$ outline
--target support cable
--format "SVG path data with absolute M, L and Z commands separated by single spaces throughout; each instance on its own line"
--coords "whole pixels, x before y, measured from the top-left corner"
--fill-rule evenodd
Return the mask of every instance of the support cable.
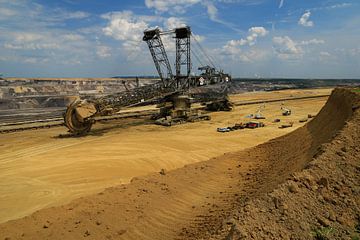
M 194 36 L 195 35 L 192 35 L 194 40 L 195 40 L 195 42 L 203 53 L 206 58 L 207 58 L 209 62 L 212 66 L 212 67 L 216 68 L 215 64 L 213 62 L 207 54 L 205 50 L 204 50 L 200 44 Z

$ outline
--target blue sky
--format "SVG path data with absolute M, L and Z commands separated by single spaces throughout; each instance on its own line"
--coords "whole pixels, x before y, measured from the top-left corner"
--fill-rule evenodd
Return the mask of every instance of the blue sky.
M 163 29 L 168 29 L 185 25 L 191 26 L 194 35 L 217 65 L 236 77 L 330 78 L 360 78 L 360 1 L 356 0 L 341 1 L 336 0 L 152 0 L 21 0 L 0 0 L 0 73 L 5 76 L 30 77 L 110 77 L 118 75 L 153 75 L 157 74 L 145 42 L 141 41 L 143 30 L 157 26 Z M 172 37 L 165 37 L 164 41 L 171 59 L 173 59 L 174 43 Z M 194 74 L 199 65 L 208 63 L 194 44 L 195 52 L 203 62 L 200 63 L 193 57 Z

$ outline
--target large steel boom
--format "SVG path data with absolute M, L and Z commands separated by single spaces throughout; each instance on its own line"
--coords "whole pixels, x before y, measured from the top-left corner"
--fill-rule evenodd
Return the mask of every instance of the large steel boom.
M 171 67 L 160 35 L 160 31 L 157 27 L 156 29 L 150 30 L 145 31 L 144 34 L 143 40 L 147 42 L 148 46 L 154 62 L 156 68 L 161 80 L 166 88 L 167 87 L 171 84 L 171 82 L 172 78 L 173 80 L 173 75 Z

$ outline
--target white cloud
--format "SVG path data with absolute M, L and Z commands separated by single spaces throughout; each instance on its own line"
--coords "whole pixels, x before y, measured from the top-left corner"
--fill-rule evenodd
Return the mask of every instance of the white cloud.
M 207 0 L 203 1 L 199 0 L 170 0 L 172 1 L 166 0 L 145 0 L 145 4 L 149 9 L 153 8 L 156 12 L 161 13 L 167 12 L 172 15 L 184 14 L 188 8 L 197 4 L 201 4 L 202 6 L 206 8 L 209 19 L 215 22 L 220 23 L 232 29 L 236 30 L 232 24 L 227 22 L 220 19 L 218 15 L 218 10 L 214 3 L 214 0 Z M 246 3 L 252 1 L 247 0 L 225 1 L 216 0 L 217 2 L 226 3 Z
M 332 10 L 342 8 L 347 8 L 353 6 L 353 4 L 351 3 L 339 3 L 341 4 L 336 4 L 320 7 L 311 8 L 312 11 L 325 10 Z
M 38 41 L 44 38 L 45 37 L 41 34 L 32 32 L 16 32 L 12 34 L 15 42 L 20 43 L 24 43 Z
M 145 5 L 149 8 L 154 8 L 156 11 L 161 12 L 166 12 L 168 11 L 176 13 L 184 13 L 186 8 L 187 8 L 193 5 L 201 2 L 201 0 L 170 0 L 172 1 L 166 0 L 145 0 Z
M 8 1 L 0 0 L 1 4 L 0 11 L 0 21 L 7 24 L 1 24 L 0 45 L 0 51 L 2 56 L 2 60 L 7 58 L 8 62 L 16 63 L 37 64 L 39 65 L 47 63 L 58 64 L 64 64 L 68 63 L 70 58 L 72 63 L 77 63 L 88 62 L 96 59 L 96 49 L 94 49 L 95 42 L 89 37 L 75 30 L 69 30 L 64 27 L 67 20 L 79 20 L 89 17 L 90 14 L 80 11 L 70 11 L 60 8 L 52 9 L 31 1 L 25 0 L 18 0 Z
M 247 45 L 251 46 L 255 45 L 258 37 L 265 37 L 269 32 L 263 27 L 253 27 L 248 30 L 249 34 L 248 35 L 245 39 L 235 40 L 230 40 L 225 46 L 226 48 L 226 46 L 230 48 L 235 47 Z
M 217 2 L 224 3 L 233 3 L 245 5 L 258 5 L 263 3 L 267 0 L 216 0 Z
M 324 40 L 318 39 L 315 38 L 315 39 L 301 41 L 299 44 L 300 45 L 305 45 L 303 46 L 308 45 L 313 45 L 324 44 L 325 42 Z
M 66 41 L 80 41 L 85 40 L 84 36 L 79 34 L 72 33 L 66 34 L 61 37 Z
M 280 0 L 279 9 L 283 7 L 284 3 L 284 0 Z
M 81 19 L 88 18 L 90 15 L 91 14 L 81 11 L 72 12 L 60 11 L 61 13 L 60 17 L 63 19 Z
M 326 8 L 331 9 L 344 8 L 352 6 L 352 4 L 350 3 L 340 3 L 342 4 L 338 4 L 332 5 Z
M 177 17 L 171 17 L 167 18 L 156 16 L 151 16 L 137 15 L 130 11 L 125 11 L 121 12 L 114 12 L 105 14 L 101 17 L 108 20 L 107 26 L 103 30 L 103 34 L 104 34 L 117 40 L 121 41 L 122 50 L 124 50 L 128 60 L 135 61 L 139 61 L 143 60 L 143 53 L 147 52 L 146 45 L 142 40 L 144 30 L 151 28 L 154 24 L 161 29 L 166 30 L 186 26 L 186 22 L 185 19 Z M 170 59 L 175 51 L 175 42 L 172 35 L 162 35 L 161 38 Z M 198 41 L 202 41 L 205 37 L 194 34 L 193 35 Z
M 302 57 L 303 53 L 303 49 L 294 41 L 289 37 L 287 36 L 283 36 L 285 37 L 274 37 L 273 40 L 273 47 L 277 56 L 281 59 L 297 59 Z
M 256 43 L 258 38 L 261 37 L 265 37 L 269 32 L 263 27 L 253 27 L 248 30 L 248 35 L 245 39 L 235 40 L 231 40 L 226 43 L 219 51 L 221 55 L 230 57 L 231 59 L 235 60 L 239 60 L 245 62 L 250 62 L 261 59 L 262 58 L 266 55 L 265 51 L 261 51 L 253 48 L 254 49 L 246 50 L 242 49 L 242 47 L 249 46 L 249 47 L 253 47 Z
M 164 24 L 166 29 L 174 29 L 179 27 L 183 27 L 186 26 L 186 23 L 184 19 L 175 17 L 171 17 L 167 19 L 166 19 Z
M 358 48 L 353 48 L 349 50 L 351 56 L 360 56 L 360 47 Z
M 122 42 L 122 48 L 125 52 L 127 59 L 133 61 L 137 60 L 140 56 L 145 50 L 146 44 L 142 40 L 144 30 L 149 29 L 151 25 L 156 24 L 162 24 L 172 26 L 177 26 L 182 21 L 178 18 L 171 18 L 167 19 L 160 17 L 155 16 L 137 15 L 130 11 L 123 11 L 121 12 L 112 12 L 102 15 L 102 18 L 109 20 L 107 26 L 102 29 L 104 35 L 120 41 Z M 164 45 L 167 44 L 166 39 L 166 35 L 161 39 L 163 39 Z
M 143 34 L 143 31 L 149 27 L 148 23 L 144 20 L 135 15 L 130 11 L 124 11 L 122 12 L 113 12 L 106 14 L 102 15 L 103 18 L 109 20 L 108 24 L 103 30 L 104 34 L 118 40 L 127 41 L 140 41 Z
M 311 21 L 309 20 L 311 15 L 311 13 L 312 12 L 308 11 L 304 13 L 300 19 L 299 18 L 298 24 L 305 27 L 313 27 L 314 25 L 313 21 Z
M 298 42 L 291 39 L 290 37 L 286 36 L 280 37 L 282 36 L 278 37 L 274 37 L 273 40 L 273 48 L 277 57 L 284 60 L 289 59 L 299 59 L 304 55 L 305 51 L 302 47 L 305 46 L 310 46 L 323 44 L 326 42 L 323 40 L 314 38 L 314 39 L 309 40 L 305 40 Z
M 4 46 L 5 49 L 18 50 L 36 50 L 53 49 L 60 49 L 60 46 L 56 43 L 25 43 L 21 44 L 5 43 Z
M 323 51 L 319 53 L 321 55 L 319 56 L 330 57 L 331 55 L 329 52 Z
M 2 18 L 6 18 L 11 17 L 17 15 L 17 12 L 11 9 L 7 8 L 0 8 L 0 19 Z
M 34 1 L 22 0 L 14 0 L 10 1 L 0 0 L 1 5 L 0 10 L 1 31 L 0 38 L 0 51 L 4 57 L 14 62 L 37 63 L 43 63 L 47 62 L 58 63 L 65 62 L 66 59 L 78 59 L 83 61 L 87 61 L 95 57 L 96 51 L 88 37 L 84 34 L 82 34 L 76 30 L 70 30 L 66 29 L 66 21 L 70 20 L 77 21 L 88 18 L 91 14 L 81 11 L 72 11 L 62 8 L 49 8 Z
M 263 27 L 253 27 L 249 29 L 249 31 L 252 35 L 255 34 L 262 37 L 267 35 L 268 33 L 268 31 Z
M 321 51 L 319 54 L 319 58 L 320 62 L 327 62 L 325 63 L 333 62 L 337 60 L 337 57 L 326 51 Z
M 111 57 L 111 48 L 107 46 L 97 46 L 97 49 L 96 54 L 101 58 L 106 58 Z
M 212 21 L 218 22 L 220 21 L 218 17 L 218 10 L 213 3 L 209 1 L 206 1 L 202 4 L 207 8 L 207 12 L 209 17 Z

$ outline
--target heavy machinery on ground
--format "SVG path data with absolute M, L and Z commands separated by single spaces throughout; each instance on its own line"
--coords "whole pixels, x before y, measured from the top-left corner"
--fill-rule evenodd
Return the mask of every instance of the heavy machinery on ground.
M 191 70 L 192 66 L 191 57 L 191 41 L 192 35 L 190 27 L 187 26 L 167 31 L 162 31 L 158 28 L 148 30 L 144 31 L 143 39 L 147 44 L 154 62 L 155 66 L 160 78 L 158 82 L 150 85 L 139 87 L 122 92 L 97 98 L 77 100 L 69 105 L 64 115 L 64 122 L 69 131 L 74 134 L 83 134 L 88 132 L 95 121 L 95 117 L 114 114 L 124 107 L 148 101 L 153 102 L 155 101 L 159 103 L 160 113 L 157 117 L 159 124 L 166 125 L 170 125 L 187 121 L 193 121 L 205 119 L 209 119 L 209 117 L 203 116 L 198 112 L 191 109 L 191 103 L 196 102 L 206 102 L 210 104 L 215 101 L 219 105 L 223 105 L 217 109 L 231 110 L 231 105 L 227 97 L 227 90 L 228 84 L 231 80 L 231 76 L 208 66 L 202 67 L 199 70 L 205 71 L 199 76 L 191 76 Z M 175 75 L 173 73 L 161 36 L 171 34 L 175 40 L 176 48 Z
M 281 107 L 282 115 L 285 116 L 290 116 L 291 114 L 291 109 L 284 107 L 285 104 L 283 103 L 285 102 L 281 103 Z
M 291 110 L 287 108 L 282 107 L 281 110 L 282 110 L 282 114 L 283 116 L 287 116 L 291 115 Z

